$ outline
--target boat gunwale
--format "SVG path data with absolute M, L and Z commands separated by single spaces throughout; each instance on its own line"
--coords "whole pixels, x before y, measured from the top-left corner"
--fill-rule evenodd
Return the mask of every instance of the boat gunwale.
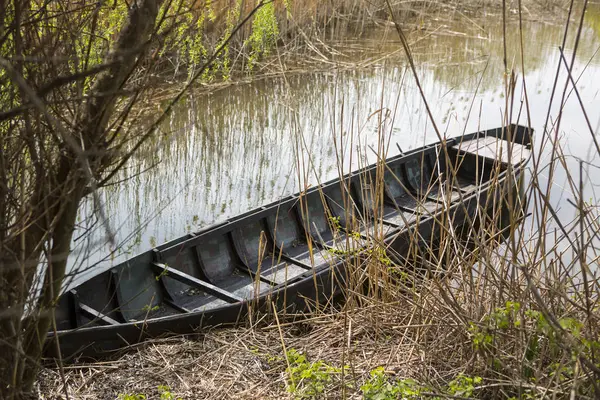
M 124 264 L 128 261 L 146 253 L 155 250 L 163 251 L 177 245 L 186 240 L 202 235 L 226 225 L 239 221 L 241 219 L 250 217 L 274 207 L 280 206 L 288 202 L 299 198 L 300 193 L 293 193 L 259 207 L 249 210 L 241 214 L 236 215 L 221 221 L 213 223 L 196 231 L 165 242 L 148 250 L 139 253 L 118 264 L 114 267 Z M 385 164 L 395 162 L 401 158 L 408 157 L 420 152 L 444 145 L 449 148 L 457 144 L 481 137 L 492 136 L 505 141 L 508 140 L 504 137 L 508 127 L 497 127 L 456 136 L 449 138 L 445 138 L 440 141 L 428 144 L 422 147 L 414 148 L 385 160 Z M 307 193 L 332 185 L 342 180 L 359 175 L 377 167 L 379 161 L 343 175 L 342 177 L 335 177 L 321 184 L 307 190 Z M 531 129 L 525 126 L 516 124 L 510 124 L 510 130 L 517 133 L 513 138 L 513 142 L 522 145 L 530 145 L 530 133 Z M 518 132 L 519 130 L 523 131 L 519 136 Z
M 190 233 L 187 238 L 170 245 L 170 241 L 148 251 L 157 251 L 163 255 L 172 251 L 177 250 L 182 251 L 191 247 L 195 247 L 206 235 L 212 234 L 216 235 L 225 234 L 236 228 L 232 225 L 236 225 L 243 220 L 259 220 L 287 205 L 291 202 L 295 202 L 304 197 L 319 191 L 324 191 L 344 180 L 352 184 L 355 180 L 364 175 L 376 170 L 378 162 L 375 162 L 356 171 L 352 171 L 340 177 L 334 178 L 321 184 L 308 189 L 302 193 L 297 193 L 289 195 L 279 200 L 257 208 L 248 211 L 221 222 L 210 225 L 196 232 Z M 501 128 L 496 128 L 477 132 L 447 139 L 445 143 L 440 141 L 402 153 L 385 160 L 385 164 L 400 162 L 404 159 L 408 160 L 412 158 L 417 154 L 422 154 L 434 151 L 436 147 L 446 146 L 448 148 L 465 141 L 488 136 L 497 137 L 498 139 L 505 140 L 497 136 L 489 135 L 489 131 L 496 131 Z M 426 216 L 426 219 L 434 217 L 432 213 L 420 213 Z M 476 186 L 480 187 L 487 184 L 489 182 L 485 182 Z M 518 125 L 513 125 L 513 127 L 528 129 Z M 299 223 L 299 228 L 304 229 L 303 225 Z M 396 229 L 401 229 L 404 227 L 396 227 Z M 456 139 L 462 139 L 460 142 Z M 490 159 L 491 163 L 495 161 Z M 463 195 L 463 201 L 466 199 Z M 348 195 L 352 196 L 349 192 Z
M 351 181 L 357 177 L 376 168 L 381 161 L 377 162 L 328 181 L 312 188 L 301 194 L 292 194 L 261 207 L 249 211 L 226 220 L 208 226 L 197 231 L 172 240 L 136 255 L 90 278 L 71 289 L 76 289 L 81 285 L 101 274 L 113 270 L 121 270 L 128 267 L 131 260 L 151 254 L 152 262 L 157 262 L 155 252 L 163 253 L 175 249 L 182 250 L 182 246 L 190 246 L 188 243 L 210 235 L 226 234 L 249 219 L 259 220 L 271 214 L 289 202 L 296 201 L 303 196 L 317 191 L 326 189 L 345 180 Z M 176 320 L 180 321 L 195 320 L 202 326 L 202 321 L 197 321 L 198 315 L 209 314 L 216 314 L 232 309 L 244 307 L 248 304 L 257 301 L 261 301 L 270 296 L 278 296 L 288 290 L 292 290 L 305 282 L 309 278 L 320 276 L 327 272 L 334 273 L 348 257 L 341 257 L 337 262 L 332 261 L 315 269 L 309 270 L 285 282 L 274 286 L 269 290 L 257 297 L 233 303 L 229 303 L 209 310 L 199 310 L 184 314 L 167 315 L 149 319 L 123 322 L 118 325 L 98 326 L 84 326 L 52 332 L 48 332 L 48 338 L 72 334 L 82 334 L 93 331 L 118 331 L 137 327 L 141 324 L 149 324 L 156 325 Z M 416 154 L 422 154 L 442 146 L 449 148 L 463 142 L 487 136 L 492 136 L 502 140 L 507 127 L 500 127 L 455 137 L 434 143 L 399 154 L 383 161 L 385 164 L 398 162 L 412 157 Z M 444 210 L 454 210 L 459 207 L 488 191 L 492 185 L 496 185 L 505 180 L 509 170 L 502 170 L 494 181 L 489 180 L 476 185 L 476 189 L 471 193 L 463 194 L 462 200 L 451 204 L 448 208 L 442 207 L 434 213 L 419 213 L 422 217 L 419 223 L 425 223 L 434 219 Z M 384 241 L 388 242 L 414 227 L 413 223 L 394 228 L 386 234 Z M 512 165 L 512 174 L 520 175 L 531 157 L 531 153 L 529 156 Z M 532 131 L 524 126 L 512 124 L 510 128 L 516 132 L 520 130 L 527 135 Z M 531 139 L 527 136 L 527 143 L 512 142 L 530 147 Z M 502 161 L 489 159 L 493 163 Z M 302 231 L 303 227 L 299 222 L 299 227 Z M 361 252 L 351 257 L 359 256 Z
M 312 279 L 315 275 L 319 275 L 325 271 L 335 268 L 347 259 L 347 256 L 332 264 L 326 264 L 317 269 L 313 269 L 305 272 L 281 284 L 272 287 L 272 289 L 262 294 L 256 298 L 230 303 L 224 305 L 210 310 L 211 312 L 225 309 L 232 306 L 237 306 L 256 301 L 269 296 L 276 296 L 287 290 L 298 285 L 308 278 Z M 135 326 L 141 324 L 150 324 L 156 322 L 161 322 L 186 318 L 191 318 L 207 312 L 209 310 L 199 310 L 184 314 L 176 314 L 141 320 L 123 322 L 118 325 L 95 326 L 81 327 L 56 331 L 57 336 L 70 332 L 85 332 L 93 330 L 108 330 L 115 329 L 116 326 Z M 487 191 L 492 184 L 496 185 L 505 179 L 508 171 L 502 171 L 495 182 L 489 182 L 477 187 L 482 189 L 473 192 L 464 197 L 464 201 L 469 201 L 479 196 L 485 191 Z M 410 229 L 413 225 L 407 225 L 402 228 L 393 230 L 384 240 L 386 243 L 394 238 L 393 236 L 401 234 Z M 450 207 L 448 211 L 455 209 L 461 206 L 463 202 L 457 202 Z M 423 223 L 432 219 L 442 212 L 441 208 L 439 213 L 428 217 Z M 521 172 L 521 166 L 517 166 L 512 170 L 517 173 Z M 49 332 L 49 337 L 53 337 L 55 332 Z M 360 252 L 353 257 L 360 256 Z

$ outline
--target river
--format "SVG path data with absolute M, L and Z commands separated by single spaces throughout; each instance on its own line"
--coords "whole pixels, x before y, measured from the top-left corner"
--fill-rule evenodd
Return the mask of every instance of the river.
M 75 281 L 104 270 L 130 256 L 172 239 L 298 191 L 302 187 L 338 176 L 340 163 L 345 173 L 375 159 L 373 152 L 382 136 L 389 146 L 389 155 L 438 140 L 392 26 L 370 29 L 359 39 L 348 38 L 325 43 L 336 52 L 322 63 L 322 72 L 294 72 L 220 89 L 209 94 L 192 92 L 181 102 L 153 140 L 130 163 L 120 176 L 124 181 L 104 189 L 101 194 L 109 224 L 115 233 L 119 249 L 112 253 L 103 226 L 91 216 L 90 201 L 82 206 L 79 227 L 75 235 L 70 268 L 84 271 Z M 498 17 L 473 20 L 461 15 L 451 22 L 432 22 L 422 31 L 412 30 L 409 36 L 420 81 L 438 127 L 448 137 L 501 125 L 505 101 L 502 26 Z M 539 144 L 560 55 L 559 49 L 564 29 L 561 22 L 524 21 L 524 72 L 521 66 L 518 24 L 512 22 L 507 28 L 507 61 L 518 75 L 513 117 L 513 122 L 528 124 L 522 101 L 524 74 L 533 127 Z M 600 132 L 600 54 L 600 6 L 588 10 L 573 71 L 581 97 L 595 132 Z M 571 93 L 564 109 L 560 139 L 567 157 L 567 168 L 576 172 L 579 159 L 598 163 L 588 129 L 575 94 Z M 559 170 L 552 179 L 551 199 L 562 219 L 576 216 L 576 210 L 565 201 L 571 195 L 566 188 L 564 171 Z M 600 175 L 593 169 L 585 174 L 586 192 L 592 198 Z M 558 81 L 559 99 L 567 77 L 563 73 Z M 569 60 L 572 53 L 572 34 L 565 52 Z M 538 149 L 539 157 L 547 157 L 547 149 Z M 306 59 L 321 57 L 308 51 Z M 554 107 L 551 115 L 556 117 L 558 108 Z

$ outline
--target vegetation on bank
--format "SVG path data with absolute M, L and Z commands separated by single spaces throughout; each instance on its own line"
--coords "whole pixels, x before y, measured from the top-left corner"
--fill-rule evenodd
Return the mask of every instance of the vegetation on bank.
M 329 36 L 342 34 L 350 36 L 360 35 L 366 26 L 390 23 L 385 4 L 342 0 L 338 0 L 321 4 L 310 0 L 255 1 L 193 0 L 169 0 L 161 3 L 157 20 L 157 28 L 152 39 L 151 62 L 155 71 L 159 71 L 162 77 L 181 80 L 193 76 L 194 72 L 208 61 L 215 50 L 223 46 L 216 58 L 200 77 L 206 83 L 229 79 L 233 73 L 251 74 L 257 62 L 270 55 L 277 46 L 282 53 L 294 55 L 304 51 L 308 45 L 320 47 L 315 41 Z M 38 29 L 45 34 L 56 33 L 71 18 L 79 20 L 76 31 L 89 33 L 64 35 L 62 40 L 69 40 L 76 59 L 86 65 L 76 65 L 71 62 L 70 68 L 74 71 L 100 64 L 119 32 L 127 15 L 127 2 L 115 1 L 69 11 L 70 15 L 61 15 L 60 11 L 69 7 L 32 4 L 28 12 L 39 14 L 45 24 Z M 492 1 L 481 1 L 474 3 L 455 1 L 442 2 L 401 2 L 392 5 L 403 23 L 415 24 L 411 29 L 418 28 L 428 19 L 452 18 L 465 12 L 474 16 L 484 13 L 498 16 L 502 5 Z M 550 1 L 543 4 L 528 0 L 527 7 L 540 15 L 551 11 L 556 17 L 566 12 L 566 4 L 556 1 Z M 227 41 L 232 32 L 255 8 L 262 5 L 232 39 Z M 14 44 L 11 40 L 4 40 L 2 52 L 10 53 Z M 513 13 L 518 4 L 513 0 L 506 5 Z M 6 18 L 10 18 L 10 12 L 6 12 Z M 6 11 L 12 11 L 9 4 Z

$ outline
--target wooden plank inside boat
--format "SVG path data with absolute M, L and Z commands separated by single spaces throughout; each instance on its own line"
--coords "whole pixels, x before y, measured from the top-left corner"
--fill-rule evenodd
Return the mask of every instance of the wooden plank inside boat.
M 484 157 L 489 160 L 496 161 L 500 161 L 505 164 L 517 164 L 528 160 L 532 151 L 522 144 L 508 142 L 495 137 L 486 136 L 477 138 L 467 141 L 458 143 L 452 147 L 460 152 L 466 153 L 470 153 L 475 155 Z

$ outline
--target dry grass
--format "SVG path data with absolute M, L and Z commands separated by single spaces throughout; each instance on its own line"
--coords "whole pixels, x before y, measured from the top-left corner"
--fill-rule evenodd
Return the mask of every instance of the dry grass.
M 360 386 L 374 368 L 383 366 L 387 374 L 399 377 L 413 377 L 422 382 L 442 382 L 450 375 L 462 370 L 461 341 L 449 327 L 456 324 L 450 322 L 432 321 L 416 324 L 410 302 L 399 298 L 397 304 L 370 300 L 369 304 L 351 311 L 323 314 L 299 323 L 239 329 L 222 329 L 191 336 L 161 339 L 141 344 L 114 360 L 66 367 L 67 392 L 72 399 L 114 399 L 125 393 L 145 393 L 151 398 L 158 398 L 158 385 L 169 386 L 174 394 L 185 399 L 248 399 L 255 398 L 274 399 L 295 397 L 288 391 L 289 377 L 281 338 L 286 349 L 293 349 L 306 354 L 310 361 L 321 360 L 332 366 L 348 365 L 345 375 L 337 374 L 322 396 L 329 398 L 360 398 Z M 41 376 L 39 390 L 46 399 L 65 398 L 65 389 L 57 370 L 50 368 L 44 370 Z

